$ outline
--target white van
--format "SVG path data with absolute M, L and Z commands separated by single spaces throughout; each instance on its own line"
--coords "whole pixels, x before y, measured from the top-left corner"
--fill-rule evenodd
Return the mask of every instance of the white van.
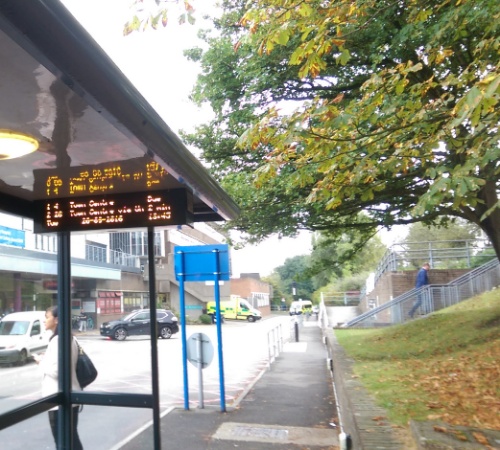
M 18 312 L 9 314 L 2 318 L 0 322 L 0 364 L 11 364 L 16 363 L 23 366 L 34 353 L 43 352 L 47 348 L 51 332 L 46 332 L 44 324 L 45 318 L 45 313 L 41 311 L 34 311 L 30 312 Z

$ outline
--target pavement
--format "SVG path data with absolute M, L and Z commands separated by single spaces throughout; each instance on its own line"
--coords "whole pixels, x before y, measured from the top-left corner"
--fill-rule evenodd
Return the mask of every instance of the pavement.
M 254 384 L 224 412 L 214 408 L 194 409 L 187 410 L 179 408 L 171 409 L 161 420 L 161 449 L 214 450 L 292 450 L 296 449 L 331 450 L 339 448 L 339 431 L 336 406 L 332 385 L 331 373 L 327 364 L 328 352 L 324 343 L 322 331 L 315 320 L 300 325 L 297 341 L 285 343 L 282 350 L 268 369 L 264 371 Z M 147 428 L 122 445 L 121 450 L 154 449 L 152 428 Z
M 285 343 L 275 359 L 233 403 L 227 404 L 225 413 L 213 405 L 200 409 L 171 408 L 162 415 L 160 427 L 161 450 L 172 450 L 349 450 L 461 450 L 500 449 L 500 431 L 456 427 L 436 422 L 411 422 L 408 432 L 402 433 L 388 421 L 386 411 L 378 405 L 353 372 L 353 363 L 336 340 L 333 328 L 326 326 L 320 327 L 317 321 L 310 319 L 299 326 L 297 335 L 291 337 L 292 341 Z M 149 424 L 125 440 L 112 450 L 154 450 L 153 427 Z

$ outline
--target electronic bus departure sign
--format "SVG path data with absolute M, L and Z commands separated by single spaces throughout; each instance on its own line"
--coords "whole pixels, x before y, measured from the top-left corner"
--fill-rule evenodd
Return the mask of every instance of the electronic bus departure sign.
M 89 165 L 73 166 L 62 169 L 34 169 L 34 191 L 43 194 L 44 199 L 35 201 L 34 207 L 35 233 L 64 231 L 77 231 L 176 225 L 193 223 L 193 196 L 187 189 L 172 186 L 172 178 L 160 164 L 145 156 L 125 160 Z
M 34 202 L 34 220 L 35 224 L 34 229 L 36 233 L 68 231 L 101 230 L 105 229 L 176 225 L 192 223 L 192 195 L 185 189 L 181 188 L 162 191 L 154 191 L 114 194 L 99 194 L 92 196 L 63 198 L 39 200 Z
M 85 165 L 65 168 L 61 170 L 55 169 L 37 169 L 33 171 L 34 177 L 34 192 L 43 193 L 45 198 L 55 198 L 74 197 L 99 194 L 109 194 L 115 192 L 130 192 L 167 189 L 172 187 L 168 182 L 168 173 L 161 165 L 147 157 L 139 157 L 126 160 L 92 165 Z

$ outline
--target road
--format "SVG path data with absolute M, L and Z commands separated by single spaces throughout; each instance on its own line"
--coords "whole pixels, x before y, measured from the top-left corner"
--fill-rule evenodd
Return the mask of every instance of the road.
M 285 339 L 290 339 L 290 318 L 286 316 L 272 318 L 255 323 L 227 321 L 222 327 L 225 392 L 226 406 L 231 406 L 268 364 L 269 355 L 268 344 L 268 335 L 271 329 L 280 329 Z M 150 343 L 148 337 L 133 337 L 121 342 L 108 340 L 97 336 L 81 336 L 79 340 L 99 370 L 98 378 L 86 391 L 113 393 L 151 393 L 151 374 Z M 95 450 L 118 449 L 122 441 L 153 419 L 150 409 L 94 406 L 85 406 L 80 416 L 79 431 L 85 448 Z M 173 407 L 184 407 L 181 332 L 169 340 L 158 340 L 158 350 L 160 385 L 160 404 L 162 413 Z M 23 405 L 40 398 L 40 374 L 36 363 L 30 363 L 22 367 L 0 367 L 0 413 Z M 0 448 L 15 450 L 30 448 L 53 450 L 55 448 L 48 423 L 47 414 L 44 413 L 0 432 Z M 203 382 L 204 404 L 206 408 L 219 408 L 221 395 L 216 326 L 187 325 L 187 336 L 201 332 L 209 337 L 214 347 L 214 359 L 211 365 L 203 370 Z M 199 388 L 198 369 L 188 362 L 189 405 L 190 409 L 199 407 Z

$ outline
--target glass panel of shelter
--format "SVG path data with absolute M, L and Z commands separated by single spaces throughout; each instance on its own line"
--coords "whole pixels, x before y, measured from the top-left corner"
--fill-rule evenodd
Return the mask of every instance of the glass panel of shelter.
M 1 304 L 2 312 L 43 312 L 62 301 L 66 302 L 66 319 L 61 316 L 61 321 L 72 321 L 59 329 L 67 329 L 79 342 L 95 363 L 99 372 L 98 378 L 81 393 L 73 391 L 72 402 L 85 405 L 78 415 L 78 430 L 84 448 L 103 449 L 111 448 L 146 422 L 151 420 L 153 404 L 151 345 L 156 339 L 150 340 L 150 333 L 133 336 L 126 333 L 124 341 L 115 334 L 101 336 L 100 329 L 102 324 L 120 319 L 132 310 L 149 307 L 150 289 L 138 258 L 136 265 L 122 266 L 118 271 L 109 267 L 113 262 L 113 253 L 108 249 L 108 261 L 102 266 L 103 251 L 99 251 L 99 264 L 83 260 L 82 255 L 96 254 L 78 247 L 82 240 L 71 238 L 71 276 L 68 292 L 62 300 L 60 292 L 61 274 L 57 272 L 54 257 L 60 258 L 62 241 L 49 234 L 47 241 L 56 240 L 60 245 L 52 245 L 52 251 L 34 255 L 40 261 L 38 273 L 31 272 L 30 263 L 23 272 L 16 271 L 16 264 L 12 264 L 13 270 L 0 272 Z M 34 359 L 42 359 L 46 351 L 42 344 L 36 348 L 28 349 L 22 360 L 0 366 L 0 414 L 10 426 L 0 431 L 0 441 L 12 443 L 11 449 L 32 447 L 41 448 L 53 448 L 54 442 L 46 411 L 55 404 L 54 397 L 49 397 L 51 403 L 47 403 L 41 389 L 43 376 L 41 366 Z M 43 343 L 49 345 L 44 323 L 36 325 L 44 332 L 35 336 L 47 338 Z M 44 242 L 36 234 L 27 239 L 32 241 L 35 252 L 37 242 Z M 64 366 L 59 359 L 58 369 Z M 135 229 L 134 240 L 139 235 Z M 148 408 L 136 408 L 146 404 Z M 112 413 L 108 405 L 114 405 Z M 11 257 L 19 259 L 20 254 Z M 93 235 L 89 241 L 95 242 Z

